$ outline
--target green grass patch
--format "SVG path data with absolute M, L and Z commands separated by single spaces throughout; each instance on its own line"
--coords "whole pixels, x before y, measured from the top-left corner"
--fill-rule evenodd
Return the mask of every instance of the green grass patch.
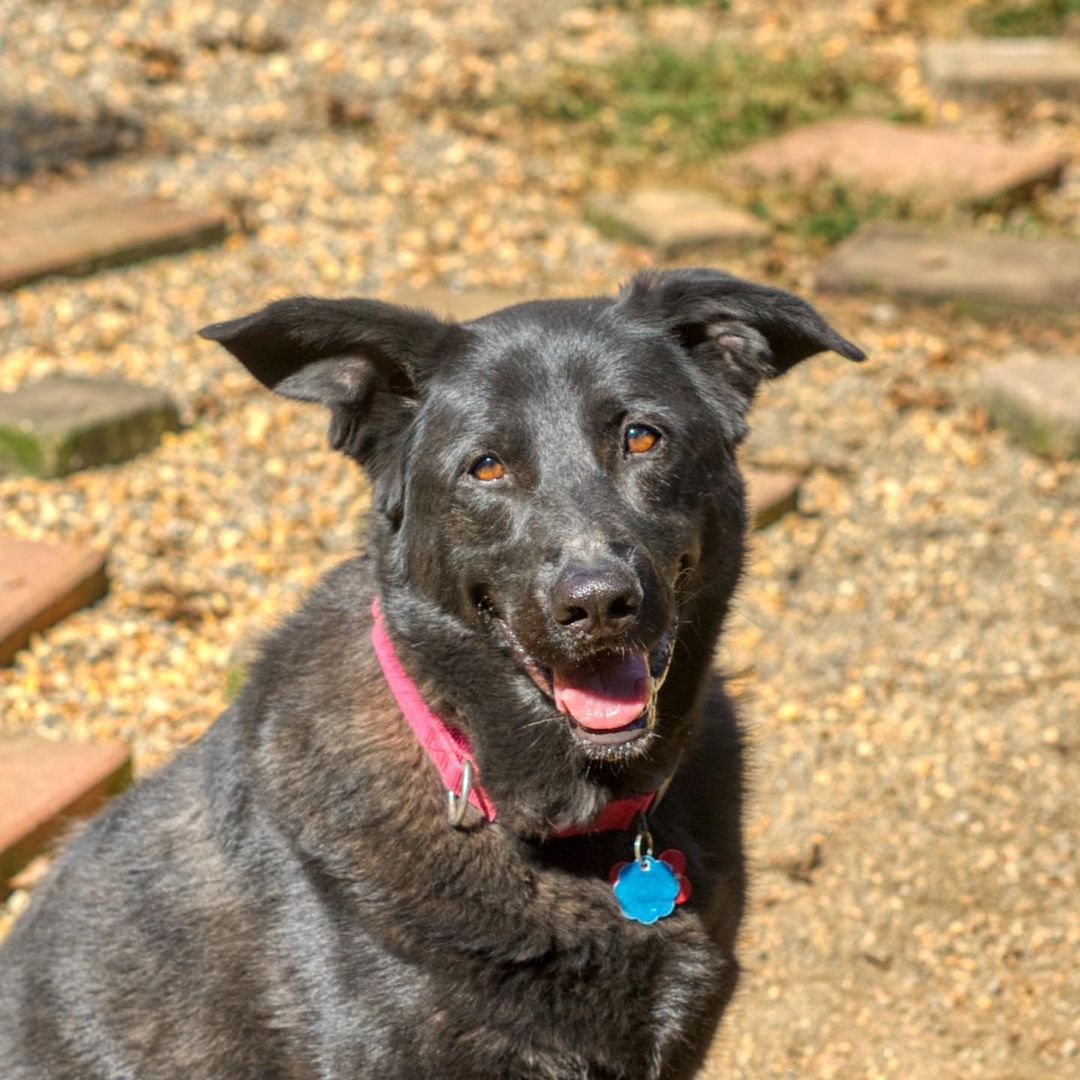
M 1022 2 L 1015 0 L 989 0 L 973 9 L 968 18 L 970 28 L 980 34 L 988 36 L 1056 36 L 1063 33 L 1071 16 L 1075 18 L 1080 17 L 1080 0 L 1029 0 Z
M 224 692 L 225 700 L 231 702 L 235 699 L 246 682 L 249 672 L 247 666 L 234 666 L 226 669 Z
M 851 64 L 827 59 L 811 49 L 774 57 L 730 44 L 691 54 L 664 47 L 648 47 L 601 68 L 567 67 L 531 102 L 524 103 L 548 117 L 581 125 L 602 144 L 623 146 L 649 153 L 668 153 L 690 163 L 730 151 L 797 126 L 844 114 L 871 113 L 898 116 L 898 102 L 885 85 Z
M 905 216 L 901 208 L 886 196 L 879 193 L 865 194 L 853 191 L 840 183 L 825 185 L 808 193 L 805 204 L 791 222 L 791 231 L 796 235 L 830 246 L 840 242 L 868 221 L 888 219 L 896 220 Z
M 0 476 L 9 470 L 16 474 L 42 475 L 46 470 L 46 457 L 41 442 L 32 435 L 12 426 L 0 426 Z
M 812 247 L 828 247 L 837 244 L 869 221 L 888 220 L 912 220 L 911 208 L 883 194 L 863 192 L 850 188 L 839 180 L 805 186 L 772 185 L 760 191 L 740 198 L 737 192 L 732 193 L 732 201 L 743 203 L 748 210 L 765 220 L 782 232 L 796 237 Z

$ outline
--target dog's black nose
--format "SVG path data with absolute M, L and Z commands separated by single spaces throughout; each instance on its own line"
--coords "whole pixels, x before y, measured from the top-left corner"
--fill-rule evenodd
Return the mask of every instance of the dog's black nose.
M 561 624 L 576 631 L 593 635 L 608 635 L 624 631 L 636 617 L 643 600 L 643 590 L 637 575 L 631 567 L 617 563 L 610 563 L 600 566 L 572 565 L 563 570 L 555 584 L 552 595 L 551 612 L 554 619 Z

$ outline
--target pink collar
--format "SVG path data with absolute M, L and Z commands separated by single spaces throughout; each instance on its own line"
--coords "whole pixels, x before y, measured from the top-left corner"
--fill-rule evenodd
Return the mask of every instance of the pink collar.
M 478 770 L 467 739 L 462 733 L 448 724 L 427 706 L 416 685 L 402 667 L 386 631 L 378 598 L 371 603 L 374 620 L 371 632 L 371 642 L 387 683 L 407 722 L 437 770 L 446 790 L 455 794 L 461 791 L 464 765 L 468 762 L 475 777 Z M 593 821 L 583 826 L 563 830 L 553 835 L 566 837 L 603 831 L 629 829 L 638 814 L 647 810 L 654 798 L 655 791 L 610 802 Z M 472 782 L 467 801 L 489 821 L 495 821 L 497 811 L 493 802 L 479 783 Z

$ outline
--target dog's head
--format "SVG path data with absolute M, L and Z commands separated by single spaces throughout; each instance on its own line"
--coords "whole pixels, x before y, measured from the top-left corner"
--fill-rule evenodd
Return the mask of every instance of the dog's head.
M 857 361 L 863 355 L 799 298 L 716 271 L 700 269 L 641 273 L 614 298 L 531 302 L 458 325 L 427 313 L 369 300 L 290 299 L 201 332 L 229 349 L 261 382 L 284 395 L 331 408 L 330 442 L 365 466 L 374 484 L 375 536 L 388 619 L 414 653 L 403 657 L 438 705 L 458 712 L 477 752 L 485 784 L 498 803 L 513 801 L 525 820 L 567 823 L 586 818 L 615 790 L 654 783 L 672 767 L 742 565 L 746 509 L 734 457 L 757 386 L 828 348 Z

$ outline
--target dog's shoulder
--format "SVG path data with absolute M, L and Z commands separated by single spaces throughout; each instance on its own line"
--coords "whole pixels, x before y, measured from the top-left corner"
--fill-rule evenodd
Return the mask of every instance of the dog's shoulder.
M 364 640 L 371 623 L 370 604 L 375 591 L 373 568 L 369 557 L 362 555 L 346 559 L 324 574 L 297 609 L 288 615 L 262 639 L 250 682 L 257 685 L 280 681 L 292 681 L 298 673 L 326 665 L 330 655 L 340 656 L 350 645 Z

